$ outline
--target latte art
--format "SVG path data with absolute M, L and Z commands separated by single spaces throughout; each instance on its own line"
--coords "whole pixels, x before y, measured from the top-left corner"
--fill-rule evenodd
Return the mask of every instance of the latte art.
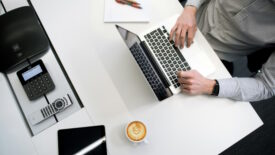
M 140 141 L 144 139 L 146 135 L 146 131 L 147 133 L 145 125 L 142 122 L 138 121 L 134 121 L 132 122 L 128 125 L 126 131 L 127 129 L 127 135 L 129 138 L 130 139 L 134 141 Z

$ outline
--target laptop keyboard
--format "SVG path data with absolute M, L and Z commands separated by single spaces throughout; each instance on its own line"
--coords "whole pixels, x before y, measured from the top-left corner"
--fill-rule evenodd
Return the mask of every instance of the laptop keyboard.
M 178 48 L 174 46 L 174 41 L 169 41 L 169 34 L 163 25 L 162 27 L 155 30 L 149 33 L 144 36 L 147 42 L 163 68 L 170 81 L 174 86 L 177 89 L 180 85 L 178 82 L 177 76 L 177 72 L 180 71 L 186 71 L 191 69 L 191 68 L 183 56 L 180 52 Z
M 156 72 L 151 65 L 150 62 L 141 48 L 138 44 L 139 43 L 135 43 L 130 49 L 130 50 L 132 54 L 136 60 L 141 69 L 147 80 L 151 86 L 153 90 L 157 96 L 159 100 L 165 99 L 167 96 L 167 94 L 166 89 L 164 85 L 161 81 Z

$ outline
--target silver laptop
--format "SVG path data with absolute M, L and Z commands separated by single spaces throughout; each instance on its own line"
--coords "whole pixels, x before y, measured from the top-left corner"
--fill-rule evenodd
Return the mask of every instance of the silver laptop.
M 180 92 L 180 84 L 178 83 L 177 74 L 178 71 L 185 71 L 195 69 L 204 76 L 207 76 L 215 71 L 215 67 L 207 56 L 204 51 L 198 44 L 195 39 L 194 42 L 189 49 L 185 46 L 182 50 L 176 47 L 175 48 L 174 41 L 169 41 L 169 33 L 171 29 L 177 18 L 174 16 L 167 20 L 161 24 L 155 27 L 151 28 L 140 34 L 136 34 L 120 26 L 116 25 L 117 28 L 121 36 L 130 50 L 150 85 L 159 100 L 162 100 Z

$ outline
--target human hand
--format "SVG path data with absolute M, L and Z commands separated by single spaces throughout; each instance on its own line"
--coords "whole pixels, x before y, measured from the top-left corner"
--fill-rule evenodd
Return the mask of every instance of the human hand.
M 211 80 L 204 77 L 199 73 L 195 70 L 190 70 L 192 71 L 182 71 L 178 72 L 178 80 L 181 85 L 181 88 L 182 92 L 193 95 L 205 94 L 209 94 L 210 95 L 213 91 L 214 86 L 216 82 L 215 80 Z
M 190 47 L 193 42 L 194 37 L 197 29 L 196 20 L 196 7 L 192 6 L 186 6 L 184 9 L 184 11 L 182 13 L 178 18 L 176 23 L 172 29 L 171 30 L 170 34 L 169 39 L 172 40 L 174 36 L 175 42 L 175 46 L 182 48 L 184 47 L 184 43 L 186 39 L 187 39 L 187 47 Z M 187 38 L 186 37 L 187 34 Z

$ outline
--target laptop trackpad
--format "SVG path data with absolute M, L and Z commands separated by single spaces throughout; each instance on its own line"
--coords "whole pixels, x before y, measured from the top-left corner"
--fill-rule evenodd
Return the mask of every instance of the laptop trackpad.
M 204 76 L 208 76 L 213 73 L 214 73 L 215 69 L 215 67 L 208 57 L 204 52 L 198 45 L 196 41 L 194 41 L 194 42 L 189 48 L 185 47 L 184 48 L 180 50 L 183 55 L 191 67 L 192 70 L 196 70 Z

